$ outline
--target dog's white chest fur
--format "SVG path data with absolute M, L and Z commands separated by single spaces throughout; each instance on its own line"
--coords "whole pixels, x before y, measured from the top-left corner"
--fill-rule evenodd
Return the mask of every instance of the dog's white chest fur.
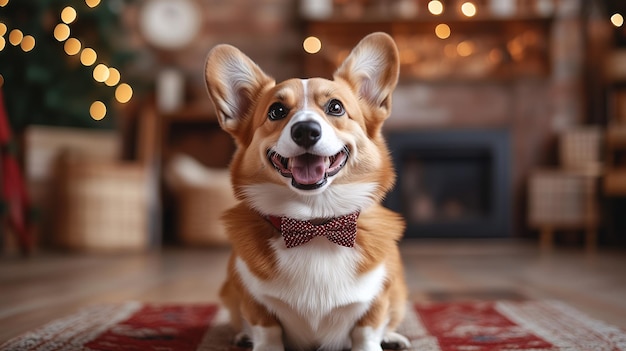
M 263 280 L 253 275 L 243 260 L 238 258 L 236 268 L 247 288 L 258 302 L 264 305 L 277 316 L 281 323 L 287 344 L 293 348 L 304 349 L 315 347 L 326 349 L 342 349 L 350 347 L 350 333 L 358 319 L 367 311 L 370 304 L 382 289 L 386 275 L 386 268 L 382 265 L 371 271 L 359 276 L 358 271 L 360 256 L 357 248 L 345 248 L 329 242 L 326 238 L 319 237 L 302 246 L 286 249 L 280 237 L 272 243 L 277 259 L 277 275 L 269 280 Z

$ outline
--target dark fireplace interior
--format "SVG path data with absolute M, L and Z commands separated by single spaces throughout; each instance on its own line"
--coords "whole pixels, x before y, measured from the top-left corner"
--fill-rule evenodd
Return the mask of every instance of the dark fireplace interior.
M 387 138 L 393 157 L 398 176 L 397 185 L 386 200 L 386 205 L 404 216 L 407 222 L 407 237 L 504 237 L 510 235 L 510 191 L 509 150 L 508 133 L 500 130 L 429 130 L 425 131 L 395 132 L 387 134 Z

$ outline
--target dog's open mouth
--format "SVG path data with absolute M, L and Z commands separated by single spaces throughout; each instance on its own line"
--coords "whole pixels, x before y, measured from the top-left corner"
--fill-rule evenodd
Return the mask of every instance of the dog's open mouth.
M 341 151 L 332 156 L 323 156 L 306 153 L 290 158 L 286 158 L 272 150 L 268 150 L 267 154 L 269 160 L 282 176 L 292 179 L 292 185 L 298 189 L 307 190 L 317 189 L 326 184 L 327 178 L 335 175 L 346 165 L 349 154 L 348 150 L 345 146 Z

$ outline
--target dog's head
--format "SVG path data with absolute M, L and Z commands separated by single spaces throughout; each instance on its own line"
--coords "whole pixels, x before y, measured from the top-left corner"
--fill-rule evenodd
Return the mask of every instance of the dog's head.
M 237 49 L 228 45 L 219 45 L 210 51 L 206 64 L 206 82 L 221 126 L 235 138 L 238 147 L 231 164 L 232 181 L 237 196 L 262 214 L 304 219 L 333 217 L 363 209 L 375 202 L 379 202 L 393 184 L 395 177 L 389 154 L 381 134 L 381 127 L 391 110 L 391 95 L 398 81 L 399 65 L 397 49 L 391 37 L 382 33 L 374 33 L 366 37 L 356 46 L 334 74 L 333 81 L 320 78 L 302 79 L 291 79 L 278 84 L 268 76 L 249 58 Z

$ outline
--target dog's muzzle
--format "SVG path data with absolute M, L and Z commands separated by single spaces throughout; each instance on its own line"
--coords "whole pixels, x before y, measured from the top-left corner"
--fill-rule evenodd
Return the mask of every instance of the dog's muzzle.
M 305 153 L 294 157 L 288 158 L 284 157 L 272 150 L 268 150 L 267 155 L 270 162 L 282 176 L 292 179 L 292 185 L 296 188 L 303 190 L 312 190 L 317 189 L 326 184 L 328 178 L 335 175 L 346 165 L 349 155 L 349 150 L 345 146 L 341 151 L 332 156 L 324 156 Z

